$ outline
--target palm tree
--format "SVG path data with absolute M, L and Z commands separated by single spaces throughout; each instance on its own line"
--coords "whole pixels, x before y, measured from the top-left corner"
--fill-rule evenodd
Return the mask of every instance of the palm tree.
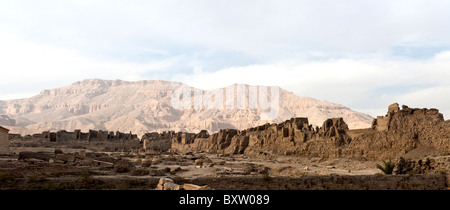
M 394 169 L 395 165 L 391 160 L 387 161 L 383 161 L 383 165 L 377 164 L 376 167 L 381 170 L 384 174 L 392 174 Z

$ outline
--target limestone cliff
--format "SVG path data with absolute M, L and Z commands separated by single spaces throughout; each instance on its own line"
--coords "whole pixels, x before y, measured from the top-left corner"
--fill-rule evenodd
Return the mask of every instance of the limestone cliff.
M 239 85 L 237 84 L 215 90 L 225 94 L 223 107 L 219 109 L 199 109 L 195 108 L 177 109 L 171 102 L 174 91 L 185 85 L 177 82 L 161 81 L 139 81 L 133 82 L 117 80 L 109 80 L 91 79 L 77 82 L 65 87 L 42 91 L 39 95 L 24 99 L 0 101 L 0 125 L 7 126 L 12 133 L 31 134 L 49 130 L 55 131 L 62 130 L 72 131 L 79 128 L 86 133 L 89 129 L 100 130 L 112 130 L 131 131 L 141 136 L 145 133 L 151 131 L 163 132 L 168 130 L 188 132 L 199 132 L 206 129 L 211 133 L 217 132 L 221 129 L 236 129 L 240 130 L 264 124 L 268 122 L 261 119 L 261 114 L 264 110 L 260 107 L 250 108 L 249 102 L 245 102 L 244 107 L 238 107 L 238 89 L 242 91 L 243 97 L 249 96 L 249 89 L 265 88 L 261 86 Z M 369 127 L 373 118 L 368 115 L 360 113 L 338 104 L 306 97 L 300 97 L 290 92 L 280 89 L 279 94 L 279 113 L 278 118 L 268 123 L 279 123 L 296 116 L 307 116 L 311 124 L 319 125 L 328 118 L 341 117 L 353 128 Z M 201 92 L 206 96 L 206 90 L 202 90 L 192 87 L 186 87 L 193 92 Z

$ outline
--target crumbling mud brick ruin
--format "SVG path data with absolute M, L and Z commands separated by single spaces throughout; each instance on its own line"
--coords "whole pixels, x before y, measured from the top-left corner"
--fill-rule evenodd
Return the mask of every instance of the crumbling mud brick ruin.
M 400 108 L 397 103 L 390 105 L 387 114 L 374 119 L 371 128 L 350 130 L 342 118 L 327 119 L 320 128 L 310 125 L 307 118 L 294 118 L 278 124 L 267 124 L 243 130 L 223 129 L 216 133 L 210 135 L 205 129 L 198 133 L 167 131 L 160 133 L 154 132 L 145 134 L 139 139 L 136 134 L 128 133 L 89 130 L 86 134 L 78 130 L 71 132 L 63 130 L 55 132 L 44 132 L 25 137 L 15 134 L 8 134 L 8 130 L 4 128 L 0 129 L 2 137 L 0 145 L 1 151 L 8 152 L 8 139 L 25 138 L 38 139 L 48 142 L 67 144 L 78 142 L 90 143 L 94 144 L 100 142 L 106 143 L 123 142 L 122 147 L 137 147 L 147 153 L 174 152 L 180 153 L 197 152 L 217 153 L 227 155 L 270 156 L 289 155 L 302 157 L 341 158 L 361 157 L 370 160 L 384 160 L 398 158 L 416 149 L 424 147 L 431 149 L 443 154 L 450 152 L 450 121 L 444 121 L 443 115 L 436 109 L 428 109 L 410 108 L 404 105 Z
M 421 147 L 431 148 L 441 153 L 450 153 L 450 121 L 444 121 L 443 115 L 436 109 L 426 109 L 410 108 L 404 105 L 401 109 L 397 103 L 389 106 L 387 115 L 375 118 L 370 128 L 364 129 L 350 130 L 342 118 L 327 119 L 320 128 L 310 125 L 307 118 L 293 118 L 279 124 L 267 124 L 243 130 L 225 129 L 211 135 L 205 130 L 197 134 L 191 133 L 170 131 L 161 133 L 148 133 L 142 136 L 143 146 L 146 152 L 157 151 L 167 151 L 184 153 L 189 152 L 205 152 L 231 155 L 236 154 L 241 154 L 257 156 L 261 155 L 268 156 L 289 155 L 311 157 L 335 158 L 342 157 L 361 157 L 371 160 L 382 160 L 398 158 L 407 153 Z
M 9 134 L 9 130 L 5 128 L 0 126 L 0 154 L 5 154 L 10 152 L 9 149 L 9 137 L 8 132 Z
M 55 132 L 47 131 L 32 135 L 9 134 L 7 129 L 0 127 L 0 154 L 3 159 L 0 163 L 6 170 L 0 171 L 7 178 L 19 174 L 15 180 L 17 184 L 8 186 L 0 182 L 0 189 L 26 189 L 31 186 L 39 187 L 54 186 L 58 189 L 105 189 L 115 185 L 114 189 L 179 189 L 187 186 L 172 182 L 162 185 L 160 181 L 167 177 L 189 183 L 189 186 L 206 186 L 216 189 L 275 190 L 300 189 L 447 189 L 450 184 L 450 120 L 445 121 L 443 115 L 436 109 L 421 109 L 393 104 L 389 107 L 386 115 L 377 117 L 369 128 L 351 130 L 342 118 L 326 119 L 321 126 L 312 126 L 307 118 L 297 117 L 281 123 L 266 124 L 242 130 L 224 129 L 210 135 L 205 129 L 197 133 L 168 131 L 146 133 L 140 139 L 136 134 L 106 131 L 90 130 L 84 134 L 80 129 L 70 132 L 63 130 Z M 379 176 L 375 163 L 387 160 L 394 160 L 393 176 Z M 87 178 L 79 175 L 91 172 L 97 176 L 89 178 L 93 184 L 87 187 L 83 185 Z M 38 183 L 33 183 L 37 172 L 42 177 L 50 176 L 56 179 L 43 179 Z M 10 157 L 18 157 L 17 161 L 13 161 Z

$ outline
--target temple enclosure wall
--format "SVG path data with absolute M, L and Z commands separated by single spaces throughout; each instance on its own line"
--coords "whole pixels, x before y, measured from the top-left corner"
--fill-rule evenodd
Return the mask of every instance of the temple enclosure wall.
M 166 151 L 182 153 L 197 152 L 219 153 L 226 155 L 233 155 L 240 154 L 252 156 L 267 156 L 290 155 L 308 157 L 336 158 L 341 157 L 351 158 L 356 157 L 371 160 L 380 160 L 393 159 L 422 151 L 423 155 L 450 154 L 450 121 L 444 121 L 443 115 L 436 109 L 426 109 L 410 108 L 404 105 L 400 110 L 399 104 L 391 104 L 386 115 L 377 117 L 373 122 L 371 128 L 366 129 L 350 130 L 342 118 L 335 118 L 326 120 L 321 127 L 314 127 L 308 123 L 308 118 L 294 118 L 278 124 L 267 124 L 244 130 L 224 129 L 210 136 L 205 130 L 199 133 L 166 132 L 162 134 L 155 133 L 143 135 L 142 139 L 145 151 Z
M 32 148 L 43 150 L 47 148 L 84 149 L 99 152 L 126 152 L 142 150 L 142 146 L 140 140 L 136 134 L 128 133 L 97 130 L 90 130 L 86 133 L 76 130 L 69 132 L 65 130 L 61 130 L 56 132 L 44 131 L 44 132 L 31 135 L 22 136 L 18 134 L 9 134 L 9 138 L 12 140 L 12 147 L 16 153 L 24 150 L 36 151 Z
M 172 131 L 145 133 L 140 140 L 135 134 L 118 132 L 89 130 L 86 134 L 77 129 L 73 132 L 62 131 L 54 132 L 44 132 L 30 136 L 22 137 L 12 134 L 6 135 L 11 139 L 21 138 L 26 139 L 39 139 L 46 143 L 72 144 L 79 143 L 78 147 L 90 147 L 94 145 L 99 145 L 99 151 L 120 151 L 143 150 L 147 153 L 175 152 L 180 153 L 198 152 L 215 153 L 225 155 L 240 155 L 266 157 L 285 155 L 304 157 L 337 158 L 364 158 L 368 160 L 385 160 L 403 157 L 407 158 L 416 157 L 446 155 L 450 154 L 450 121 L 444 121 L 443 115 L 436 109 L 428 109 L 410 108 L 404 105 L 400 108 L 397 103 L 389 105 L 387 114 L 374 119 L 371 127 L 366 129 L 350 130 L 342 118 L 327 119 L 320 128 L 310 125 L 307 118 L 293 118 L 281 123 L 266 124 L 243 130 L 223 129 L 216 133 L 210 134 L 205 130 L 198 133 L 178 132 Z
M 0 126 L 0 154 L 6 154 L 10 152 L 9 145 L 9 130 L 5 128 Z

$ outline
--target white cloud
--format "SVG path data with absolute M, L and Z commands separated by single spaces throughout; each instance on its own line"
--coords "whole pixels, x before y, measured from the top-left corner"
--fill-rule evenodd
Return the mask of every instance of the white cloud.
M 408 59 L 390 60 L 386 58 L 344 59 L 317 61 L 299 62 L 295 64 L 289 61 L 289 65 L 278 64 L 255 65 L 227 68 L 211 73 L 206 72 L 195 75 L 194 74 L 185 76 L 182 81 L 195 87 L 206 89 L 218 88 L 237 83 L 257 85 L 275 85 L 291 91 L 300 96 L 306 96 L 340 103 L 362 111 L 368 111 L 374 115 L 385 115 L 385 108 L 392 103 L 397 102 L 420 107 L 435 107 L 445 110 L 450 110 L 450 104 L 444 95 L 450 93 L 450 73 L 449 69 L 450 63 L 450 52 L 443 52 L 427 60 L 416 61 Z
M 160 60 L 148 61 L 142 63 L 116 60 L 103 60 L 87 58 L 67 50 L 31 43 L 27 43 L 17 39 L 6 32 L 2 32 L 0 36 L 0 70 L 2 81 L 0 84 L 0 92 L 1 100 L 10 99 L 14 99 L 10 97 L 22 96 L 39 93 L 43 88 L 54 88 L 67 85 L 78 80 L 89 78 L 136 80 L 142 79 L 144 74 L 157 73 L 171 68 L 174 63 L 178 62 L 178 58 L 168 58 Z
M 282 56 L 300 51 L 325 51 L 337 53 L 386 52 L 394 45 L 449 45 L 450 28 L 448 21 L 450 14 L 447 9 L 450 5 L 449 1 L 392 1 L 386 0 L 370 2 L 364 1 L 337 1 L 333 0 L 311 1 L 285 0 L 267 1 L 214 1 L 196 0 L 188 1 L 167 1 L 90 1 L 89 3 L 77 1 L 17 1 L 17 3 L 5 2 L 0 3 L 0 24 L 20 34 L 27 39 L 73 48 L 83 52 L 120 49 L 132 45 L 141 45 L 149 40 L 153 40 L 152 44 L 162 41 L 185 47 L 194 47 L 242 52 L 272 59 L 278 55 Z M 166 49 L 153 49 L 158 52 Z
M 438 98 L 433 92 L 444 94 L 450 84 L 450 51 L 440 53 L 429 59 L 417 60 L 391 56 L 393 48 L 428 47 L 444 50 L 450 46 L 450 15 L 448 11 L 450 1 L 428 1 L 422 0 L 406 1 L 342 1 L 330 0 L 312 1 L 288 0 L 210 1 L 206 0 L 128 1 L 0 1 L 0 72 L 3 76 L 0 85 L 0 99 L 39 92 L 45 88 L 54 88 L 87 78 L 137 80 L 142 79 L 170 79 L 185 82 L 196 87 L 210 89 L 237 83 L 260 85 L 276 85 L 301 95 L 337 102 L 361 110 L 382 110 L 391 103 L 402 100 L 409 103 L 426 102 L 426 107 L 439 106 L 450 111 L 444 97 Z M 224 61 L 223 52 L 253 59 L 252 65 L 222 65 L 212 62 L 208 71 L 195 78 L 183 71 L 187 66 L 201 65 L 207 59 Z
M 399 103 L 408 105 L 410 107 L 417 107 L 438 108 L 444 115 L 444 119 L 450 119 L 450 102 L 449 97 L 450 89 L 450 85 L 446 86 L 440 86 L 423 89 L 415 91 L 402 95 L 398 97 Z

